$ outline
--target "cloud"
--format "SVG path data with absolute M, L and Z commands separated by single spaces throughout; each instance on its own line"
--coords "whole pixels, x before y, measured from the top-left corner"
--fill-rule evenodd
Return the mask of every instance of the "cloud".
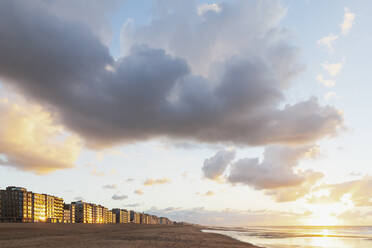
M 257 158 L 246 158 L 240 159 L 234 162 L 229 161 L 230 164 L 228 173 L 225 179 L 228 183 L 247 185 L 252 187 L 257 190 L 263 190 L 265 194 L 272 196 L 277 202 L 294 201 L 306 195 L 317 181 L 323 177 L 322 173 L 309 170 L 304 171 L 297 168 L 301 159 L 308 158 L 315 158 L 318 154 L 318 146 L 310 145 L 299 147 L 288 147 L 273 145 L 265 148 L 262 161 Z M 226 164 L 221 172 L 222 174 L 228 165 Z
M 105 189 L 116 189 L 117 187 L 117 185 L 115 184 L 109 184 L 107 185 L 103 185 L 102 188 Z
M 197 11 L 198 15 L 203 15 L 208 12 L 211 11 L 213 11 L 217 13 L 221 11 L 221 9 L 219 5 L 220 4 L 214 3 L 210 4 L 202 4 L 198 6 Z
M 131 204 L 127 204 L 123 206 L 126 207 L 133 208 L 138 207 L 142 205 L 141 203 L 135 203 Z
M 332 52 L 334 50 L 333 43 L 339 38 L 338 36 L 333 34 L 329 34 L 329 35 L 324 37 L 317 41 L 317 44 L 320 45 L 326 46 L 329 51 Z
M 27 3 L 15 1 L 0 1 L 0 23 L 12 23 L 12 25 L 0 25 L 0 32 L 7 40 L 0 43 L 0 78 L 4 85 L 47 107 L 56 121 L 82 138 L 89 147 L 103 148 L 125 143 L 142 141 L 158 137 L 207 143 L 219 143 L 254 146 L 272 144 L 300 144 L 312 142 L 329 135 L 333 135 L 343 120 L 338 110 L 330 106 L 321 107 L 315 98 L 285 106 L 285 91 L 292 86 L 292 81 L 303 69 L 298 56 L 299 50 L 291 44 L 288 31 L 278 25 L 286 12 L 279 1 L 239 1 L 219 3 L 221 12 L 209 11 L 202 16 L 197 15 L 198 4 L 192 1 L 159 1 L 154 8 L 153 18 L 148 25 L 125 31 L 123 35 L 129 46 L 124 57 L 116 60 L 110 55 L 109 50 L 89 27 L 75 19 L 61 19 L 39 2 L 32 2 L 32 9 Z
M 186 171 L 185 171 L 181 174 L 182 178 L 186 179 L 189 175 L 190 174 Z
M 261 163 L 258 158 L 246 158 L 238 160 L 231 165 L 230 172 L 228 178 L 229 182 L 249 185 L 257 189 L 274 189 L 278 188 L 299 186 L 314 172 L 310 171 L 302 172 L 303 171 L 294 172 L 294 167 L 296 167 L 301 159 L 307 157 L 311 158 L 317 155 L 317 147 L 313 146 L 307 146 L 294 148 L 290 147 L 274 146 L 265 147 L 265 149 Z
M 106 176 L 105 175 L 105 173 L 101 171 L 99 171 L 95 168 L 94 168 L 91 170 L 91 174 L 95 176 L 102 177 Z
M 322 67 L 332 76 L 337 76 L 340 72 L 342 69 L 344 65 L 344 61 L 339 63 L 334 63 L 332 64 L 327 61 L 326 62 L 322 64 Z
M 372 194 L 371 190 L 372 184 L 372 177 L 366 176 L 361 179 L 350 181 L 345 182 L 336 184 L 328 184 L 317 187 L 316 190 L 325 190 L 329 191 L 329 195 L 326 199 L 330 202 L 337 202 L 342 201 L 343 197 L 350 196 L 350 199 L 356 207 L 372 206 Z M 313 199 L 314 201 L 319 200 L 314 197 Z
M 352 171 L 354 172 L 350 172 L 349 175 L 354 176 L 359 176 L 357 177 L 364 175 L 360 172 L 358 172 Z
M 84 198 L 80 196 L 78 196 L 74 198 L 74 201 L 84 201 Z
M 90 174 L 98 177 L 103 177 L 107 174 L 105 172 L 98 170 L 98 167 L 94 164 L 90 164 L 90 163 L 85 166 L 92 168 L 91 169 Z
M 138 189 L 134 191 L 134 193 L 139 195 L 143 195 L 144 193 L 142 190 Z
M 167 178 L 162 178 L 160 179 L 147 179 L 144 183 L 143 185 L 147 186 L 158 185 L 163 184 L 167 184 L 171 182 L 171 180 Z
M 208 191 L 205 193 L 201 195 L 204 196 L 208 196 L 206 197 L 210 196 L 214 196 L 216 194 L 212 191 Z
M 343 23 L 340 24 L 340 25 L 342 32 L 343 35 L 347 35 L 350 31 L 353 25 L 355 18 L 355 13 L 350 12 L 349 8 L 345 7 L 344 10 L 345 11 Z
M 338 219 L 343 220 L 345 224 L 350 225 L 352 225 L 357 226 L 355 225 L 362 226 L 369 226 L 372 220 L 372 210 L 371 212 L 368 208 L 366 209 L 361 209 L 355 210 L 357 209 L 351 209 L 343 212 L 338 215 L 337 216 Z
M 317 77 L 317 80 L 325 86 L 327 87 L 331 87 L 335 86 L 336 82 L 334 80 L 328 79 L 324 79 L 323 75 L 321 74 L 320 73 Z
M 82 146 L 79 138 L 66 132 L 63 127 L 54 123 L 52 116 L 47 110 L 37 105 L 24 104 L 21 100 L 17 101 L 10 99 L 0 99 L 0 152 L 4 157 L 0 161 L 0 165 L 14 167 L 20 170 L 30 171 L 40 174 L 44 174 L 63 169 L 73 168 L 79 156 Z
M 155 8 L 154 17 L 148 25 L 136 28 L 127 25 L 123 30 L 123 45 L 127 54 L 133 44 L 146 44 L 151 47 L 164 49 L 170 54 L 187 60 L 195 74 L 208 75 L 214 64 L 227 60 L 239 54 L 249 57 L 254 56 L 261 57 L 272 48 L 274 53 L 283 53 L 284 57 L 277 54 L 271 54 L 275 64 L 288 59 L 290 64 L 281 68 L 288 77 L 298 69 L 297 64 L 293 64 L 295 57 L 296 50 L 289 44 L 286 30 L 280 28 L 279 23 L 286 13 L 286 9 L 277 0 L 253 1 L 226 1 L 204 5 L 199 5 L 197 1 L 167 0 L 155 2 Z M 200 9 L 209 10 L 202 15 L 197 14 Z M 243 30 L 250 31 L 242 33 Z M 222 24 L 224 28 L 220 29 Z
M 283 225 L 298 225 L 302 224 L 301 220 L 309 216 L 310 212 L 286 212 L 267 210 L 260 210 L 256 211 L 252 210 L 237 210 L 233 209 L 215 210 L 209 210 L 202 207 L 189 209 L 177 208 L 171 208 L 164 209 L 152 208 L 145 212 L 159 216 L 164 216 L 176 221 L 184 221 L 203 225 L 224 226 L 247 226 L 247 223 L 252 226 L 265 225 L 271 225 L 274 223 L 280 223 Z
M 202 169 L 204 176 L 207 178 L 214 180 L 218 179 L 222 175 L 226 168 L 233 159 L 234 161 L 235 155 L 235 151 L 231 150 L 224 150 L 217 152 L 214 156 L 205 160 Z
M 117 9 L 117 8 L 126 1 L 112 0 L 103 1 L 97 0 L 76 0 L 72 2 L 67 4 L 64 0 L 56 0 L 50 1 L 40 0 L 36 0 L 33 5 L 34 6 L 40 5 L 44 8 L 47 13 L 55 16 L 64 21 L 75 22 L 83 25 L 87 27 L 92 32 L 103 42 L 107 44 L 112 40 L 113 34 L 111 28 L 110 23 L 107 18 L 107 14 L 108 15 Z
M 129 197 L 126 195 L 120 195 L 114 194 L 112 197 L 113 200 L 121 200 L 119 201 L 127 199 Z
M 329 91 L 331 92 L 327 92 L 324 96 L 324 99 L 328 101 L 330 100 L 338 97 L 336 93 L 332 91 Z
M 276 188 L 278 189 L 265 190 L 265 194 L 270 196 L 278 202 L 286 202 L 295 201 L 305 196 L 311 192 L 316 184 L 318 183 L 320 179 L 324 177 L 324 174 L 320 172 L 315 172 L 310 170 L 310 171 L 301 172 L 300 176 L 304 179 L 302 181 L 300 184 L 296 186 L 286 187 Z

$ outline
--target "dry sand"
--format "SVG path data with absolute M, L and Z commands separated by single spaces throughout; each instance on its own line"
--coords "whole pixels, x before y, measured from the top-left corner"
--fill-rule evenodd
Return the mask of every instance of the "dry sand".
M 15 223 L 0 223 L 0 248 L 13 248 L 17 247 L 28 248 L 63 248 L 67 247 L 76 248 L 117 248 L 121 247 L 130 248 L 164 248 L 168 247 L 181 248 L 218 248 L 222 247 L 231 248 L 254 248 L 255 246 L 243 243 L 219 234 L 202 233 L 198 227 L 188 226 L 145 225 L 125 224 L 108 224 L 104 225 L 86 224 L 37 224 Z

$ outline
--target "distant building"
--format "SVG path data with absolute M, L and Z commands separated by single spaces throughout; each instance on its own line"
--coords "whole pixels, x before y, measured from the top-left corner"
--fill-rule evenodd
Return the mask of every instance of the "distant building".
M 91 204 L 92 208 L 92 223 L 98 223 L 96 224 L 103 223 L 102 208 L 102 206 L 93 204 Z
M 32 192 L 28 192 L 25 188 L 11 186 L 6 188 L 6 190 L 0 190 L 1 206 L 1 213 L 0 222 L 33 222 L 32 196 Z
M 110 211 L 112 218 L 112 222 L 110 223 L 116 223 L 116 215 L 111 211 Z
M 74 205 L 75 203 L 75 217 L 76 223 L 93 223 L 93 209 L 92 204 L 86 203 L 81 201 L 73 202 Z
M 0 190 L 0 222 L 1 222 L 2 214 L 2 193 L 1 192 L 4 190 Z
M 133 223 L 138 224 L 142 223 L 140 221 L 140 213 L 133 211 L 129 211 L 130 218 L 130 222 Z
M 73 204 L 64 204 L 64 214 L 63 223 L 75 223 L 75 204 L 71 203 Z
M 130 215 L 128 211 L 128 210 L 125 209 L 121 211 L 123 211 L 124 218 L 124 222 L 122 222 L 126 224 L 130 222 Z
M 116 223 L 120 224 L 124 224 L 125 223 L 124 212 L 123 210 L 119 209 L 115 208 L 117 209 L 112 209 L 113 215 L 117 216 L 116 217 Z
M 108 220 L 109 222 L 108 217 L 109 212 L 108 208 L 104 207 L 102 207 L 102 221 L 104 222 L 101 222 L 105 224 L 109 223 Z
M 32 196 L 33 215 L 33 222 L 46 222 L 46 199 L 44 195 L 43 194 L 33 193 Z
M 104 206 L 88 203 L 81 201 L 73 202 L 70 204 L 65 204 L 62 198 L 45 194 L 34 193 L 22 187 L 9 186 L 4 190 L 0 190 L 0 222 L 39 222 L 62 223 L 97 223 L 101 224 L 114 223 L 127 224 L 125 223 L 146 224 L 173 224 L 173 222 L 166 218 L 133 211 L 129 211 L 125 209 L 115 209 L 109 210 Z
M 64 209 L 63 222 L 64 223 L 69 223 L 70 225 L 71 221 L 71 213 L 69 209 Z
M 109 224 L 116 223 L 116 219 L 114 223 L 113 218 L 113 212 L 110 210 L 108 210 L 106 216 L 106 218 L 107 222 L 105 222 Z
M 140 224 L 148 224 L 147 219 L 147 215 L 144 213 L 140 213 Z
M 52 223 L 61 223 L 63 222 L 64 212 L 64 203 L 62 198 L 59 198 L 57 197 L 44 194 L 46 205 L 46 221 Z
M 173 223 L 169 220 L 169 219 L 164 217 L 160 217 L 159 220 L 159 224 L 165 224 L 169 225 Z
M 154 215 L 152 215 L 150 221 L 151 223 L 149 224 L 160 224 L 160 221 L 158 217 Z
M 145 224 L 150 224 L 150 215 L 146 214 L 145 215 Z

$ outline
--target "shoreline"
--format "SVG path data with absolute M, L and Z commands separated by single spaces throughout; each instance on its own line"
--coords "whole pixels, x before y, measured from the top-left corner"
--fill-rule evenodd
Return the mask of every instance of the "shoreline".
M 184 248 L 261 248 L 248 243 L 244 243 L 226 235 L 202 232 L 202 230 L 207 230 L 209 227 L 197 226 L 150 225 L 132 224 L 60 224 L 38 223 L 0 223 L 0 247 L 9 248 L 27 247 L 28 248 L 50 247 L 57 248 L 67 247 L 76 248 L 83 248 L 87 247 L 92 248 L 104 247 L 111 248 L 140 248 L 163 248 L 167 247 Z

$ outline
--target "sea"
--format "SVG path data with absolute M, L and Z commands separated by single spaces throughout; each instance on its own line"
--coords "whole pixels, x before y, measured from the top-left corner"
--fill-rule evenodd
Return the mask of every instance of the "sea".
M 250 243 L 259 247 L 272 248 L 372 248 L 372 226 L 282 226 L 280 227 L 277 226 L 273 227 L 255 227 L 233 228 L 212 228 L 203 230 L 202 232 L 217 233 L 229 236 L 240 241 Z

